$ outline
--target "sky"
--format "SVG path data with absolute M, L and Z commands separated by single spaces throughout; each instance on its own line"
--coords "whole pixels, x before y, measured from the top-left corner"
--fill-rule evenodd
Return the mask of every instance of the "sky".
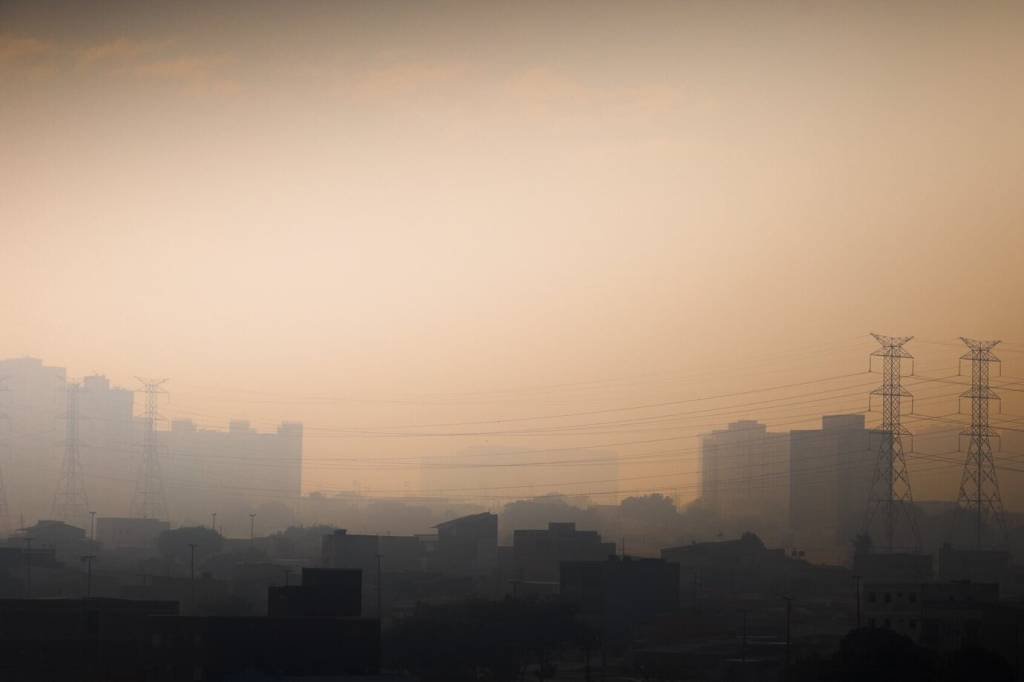
M 681 499 L 695 496 L 694 434 L 735 418 L 761 416 L 779 428 L 812 424 L 821 412 L 867 408 L 869 331 L 917 336 L 921 370 L 955 374 L 958 336 L 1004 339 L 1006 375 L 1024 376 L 1022 177 L 1024 173 L 1023 6 L 1008 2 L 486 2 L 0 2 L 0 356 L 36 355 L 78 377 L 98 371 L 129 387 L 136 376 L 169 377 L 164 414 L 223 428 L 231 417 L 249 418 L 263 429 L 290 418 L 307 424 L 305 489 L 415 489 L 415 473 L 372 465 L 484 446 L 544 449 L 593 446 L 638 456 L 659 447 L 613 420 L 665 412 L 624 408 L 727 394 L 676 423 L 672 444 L 687 454 L 623 466 L 620 489 L 675 489 Z M 792 402 L 774 412 L 732 393 L 837 378 L 762 394 Z M 362 458 L 360 471 L 318 465 L 340 456 Z M 932 477 L 927 496 L 951 496 L 946 479 Z M 510 418 L 528 426 L 519 434 L 498 426 Z M 957 411 L 939 396 L 933 415 Z

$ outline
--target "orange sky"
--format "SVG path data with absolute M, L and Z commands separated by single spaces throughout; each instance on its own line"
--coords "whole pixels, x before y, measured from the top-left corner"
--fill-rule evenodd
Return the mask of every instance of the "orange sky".
M 145 3 L 42 3 L 0 2 L 0 356 L 33 354 L 78 376 L 96 371 L 129 386 L 134 375 L 171 377 L 165 413 L 220 426 L 236 415 L 265 426 L 296 418 L 308 424 L 306 488 L 401 488 L 413 473 L 374 469 L 372 462 L 446 453 L 481 444 L 550 449 L 641 440 L 615 424 L 578 435 L 509 434 L 491 424 L 458 436 L 355 436 L 344 429 L 506 419 L 633 406 L 843 375 L 866 369 L 871 329 L 950 345 L 918 345 L 924 368 L 954 371 L 958 335 L 1004 338 L 1007 375 L 1024 376 L 1022 288 L 1024 71 L 1024 8 L 1014 3 L 591 3 Z M 763 414 L 782 426 L 833 409 L 864 409 L 866 398 L 842 398 L 768 412 L 737 398 L 708 404 L 719 412 L 684 418 L 675 447 L 693 450 L 692 435 L 720 421 Z M 693 455 L 625 468 L 623 488 L 675 486 L 685 499 L 694 494 Z M 782 393 L 792 397 L 875 379 L 853 377 Z M 359 471 L 317 465 L 339 456 L 362 458 Z M 616 448 L 625 456 L 656 448 L 632 444 Z

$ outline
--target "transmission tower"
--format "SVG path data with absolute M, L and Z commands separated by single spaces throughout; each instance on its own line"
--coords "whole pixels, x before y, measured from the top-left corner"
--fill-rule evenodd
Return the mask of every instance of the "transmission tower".
M 902 360 L 914 358 L 903 347 L 914 337 L 892 337 L 872 333 L 881 347 L 871 354 L 871 362 L 880 357 L 882 366 L 882 385 L 872 392 L 872 396 L 879 395 L 882 399 L 881 437 L 877 454 L 876 466 L 865 521 L 865 533 L 869 532 L 873 524 L 880 516 L 883 533 L 884 547 L 889 552 L 893 551 L 898 528 L 902 519 L 915 549 L 920 549 L 920 539 L 903 441 L 904 436 L 910 436 L 909 432 L 901 423 L 901 400 L 913 397 L 902 385 Z
M 999 436 L 989 425 L 989 405 L 991 400 L 999 400 L 999 396 L 989 388 L 990 364 L 1001 362 L 991 351 L 1000 341 L 983 341 L 960 337 L 970 351 L 961 356 L 960 361 L 971 360 L 971 388 L 959 397 L 971 399 L 971 424 L 969 430 L 960 434 L 969 438 L 969 443 L 958 495 L 958 511 L 970 513 L 974 518 L 974 529 L 977 548 L 982 548 L 986 521 L 998 526 L 1005 540 L 1006 532 L 1004 513 L 993 455 L 991 439 Z
M 54 518 L 69 523 L 83 523 L 88 516 L 89 505 L 82 476 L 79 441 L 79 405 L 80 385 L 76 383 L 68 383 L 66 389 L 66 400 L 64 454 L 61 470 L 61 480 L 53 500 L 52 513 Z
M 157 437 L 155 426 L 158 418 L 157 403 L 159 394 L 165 392 L 160 388 L 167 380 L 149 380 L 138 378 L 144 389 L 146 397 L 146 406 L 144 419 L 145 429 L 143 445 L 143 457 L 136 481 L 135 491 L 131 505 L 131 516 L 167 520 L 167 511 L 159 459 Z

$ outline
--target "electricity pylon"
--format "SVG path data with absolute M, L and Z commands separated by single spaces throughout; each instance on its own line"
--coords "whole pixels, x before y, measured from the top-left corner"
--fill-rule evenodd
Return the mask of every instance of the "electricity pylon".
M 88 517 L 89 505 L 82 475 L 82 468 L 80 458 L 79 427 L 79 403 L 80 385 L 76 383 L 68 383 L 66 387 L 66 401 L 64 454 L 61 470 L 61 479 L 53 500 L 52 513 L 55 519 L 76 525 L 83 524 Z
M 990 364 L 1001 362 L 991 351 L 1000 341 L 983 341 L 960 337 L 970 350 L 960 357 L 960 361 L 971 360 L 971 388 L 959 397 L 971 399 L 971 428 L 960 435 L 970 438 L 958 495 L 957 506 L 959 512 L 966 512 L 973 516 L 976 547 L 982 549 L 986 522 L 998 527 L 1005 542 L 1006 536 L 1005 519 L 993 454 L 991 440 L 999 435 L 989 426 L 989 413 L 990 401 L 999 400 L 999 396 L 989 387 Z
M 885 550 L 893 552 L 899 524 L 902 520 L 915 550 L 920 549 L 920 535 L 917 523 L 910 480 L 905 455 L 903 436 L 910 436 L 909 432 L 901 423 L 901 399 L 913 397 L 902 385 L 902 360 L 914 358 L 903 347 L 914 337 L 892 337 L 872 333 L 881 348 L 871 353 L 871 359 L 880 358 L 882 366 L 882 385 L 872 392 L 872 396 L 878 395 L 882 397 L 881 431 L 875 471 L 864 524 L 865 532 L 869 533 L 873 523 L 880 516 Z
M 142 463 L 136 479 L 135 491 L 131 505 L 131 516 L 166 520 L 168 516 L 160 464 L 156 428 L 156 421 L 159 417 L 157 406 L 158 395 L 165 392 L 160 388 L 167 380 L 148 380 L 136 377 L 144 387 L 146 398 L 146 405 L 144 419 L 145 428 Z

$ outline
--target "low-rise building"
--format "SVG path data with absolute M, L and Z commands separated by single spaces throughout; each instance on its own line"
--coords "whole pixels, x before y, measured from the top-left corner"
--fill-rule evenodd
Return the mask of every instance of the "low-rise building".
M 497 565 L 498 519 L 496 514 L 483 512 L 450 520 L 437 525 L 437 550 L 435 554 L 436 567 L 441 571 L 459 573 L 488 571 Z
M 338 569 L 302 568 L 302 585 L 277 586 L 268 588 L 268 615 L 272 618 L 329 618 L 360 617 L 362 607 L 362 573 L 356 569 Z
M 155 550 L 155 544 L 158 536 L 164 531 L 169 530 L 170 526 L 168 522 L 150 518 L 112 517 L 101 517 L 96 519 L 96 539 L 107 549 Z
M 533 529 L 515 530 L 513 536 L 513 556 L 515 579 L 529 581 L 560 581 L 560 563 L 568 561 L 603 561 L 616 554 L 615 543 L 604 542 L 598 532 L 577 530 L 574 522 L 550 522 L 547 529 Z
M 658 615 L 678 611 L 680 604 L 680 566 L 661 559 L 653 559 L 612 556 L 603 561 L 565 561 L 560 564 L 560 593 L 562 598 L 578 606 L 583 614 L 604 619 L 606 624 L 626 627 L 647 621 Z
M 864 584 L 861 595 L 864 623 L 867 627 L 885 628 L 907 636 L 921 644 L 940 651 L 960 649 L 965 646 L 981 644 L 979 634 L 987 611 L 998 607 L 999 595 L 999 584 L 955 581 L 931 583 L 907 582 L 868 582 Z

